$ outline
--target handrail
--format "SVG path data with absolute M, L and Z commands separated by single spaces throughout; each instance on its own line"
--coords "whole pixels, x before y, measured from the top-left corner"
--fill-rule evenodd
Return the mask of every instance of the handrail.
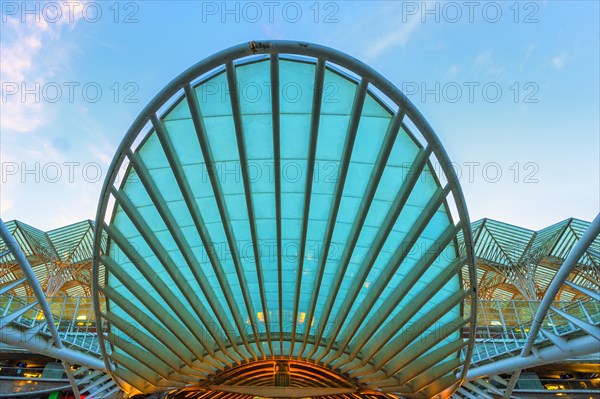
M 493 326 L 503 329 L 500 333 L 493 335 L 481 340 L 476 341 L 472 361 L 474 364 L 495 357 L 522 349 L 528 333 L 530 333 L 531 319 L 521 321 L 517 324 L 505 329 L 503 325 Z M 600 305 L 591 300 L 583 301 L 580 300 L 575 302 L 563 301 L 554 302 L 554 306 L 568 311 L 573 309 L 580 308 L 590 324 L 596 325 L 600 325 Z M 581 329 L 551 310 L 543 320 L 542 325 L 551 325 L 557 336 L 564 336 L 581 331 Z M 543 335 L 539 331 L 534 343 L 540 343 L 548 341 L 547 337 Z M 487 328 L 488 332 L 491 325 L 486 324 L 476 326 L 479 328 Z M 541 301 L 503 301 L 506 302 L 521 302 L 538 303 Z M 491 343 L 494 347 L 494 351 L 491 355 L 488 349 Z M 587 307 L 593 307 L 596 311 L 591 313 Z M 556 323 L 556 317 L 565 322 L 563 323 Z M 486 356 L 481 353 L 481 349 L 488 355 Z M 485 307 L 485 301 L 479 305 Z M 567 327 L 566 330 L 559 327 Z M 512 347 L 510 343 L 516 343 Z

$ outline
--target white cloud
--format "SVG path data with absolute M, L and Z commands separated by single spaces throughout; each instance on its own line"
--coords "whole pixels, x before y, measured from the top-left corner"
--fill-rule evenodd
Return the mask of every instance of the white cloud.
M 482 65 L 488 64 L 491 62 L 492 54 L 490 50 L 481 53 L 476 56 L 475 60 L 475 64 L 478 65 Z
M 405 23 L 399 23 L 398 29 L 387 33 L 375 40 L 373 44 L 367 49 L 367 57 L 372 59 L 379 56 L 392 47 L 404 47 L 408 42 L 411 36 L 419 25 L 422 24 L 420 15 L 417 13 L 408 17 Z
M 270 39 L 279 40 L 285 39 L 285 36 L 283 32 L 282 28 L 279 24 L 275 23 L 264 23 L 259 25 L 259 28 L 265 37 Z
M 97 145 L 89 146 L 89 149 L 93 157 L 101 162 L 103 168 L 108 169 L 108 167 L 112 161 L 113 157 L 116 152 L 116 148 L 107 144 L 101 145 L 103 146 Z
M 496 65 L 494 62 L 491 50 L 487 50 L 480 53 L 475 57 L 474 64 L 479 70 L 483 71 L 488 75 L 500 75 L 504 73 L 505 69 L 504 67 Z
M 46 124 L 51 120 L 52 116 L 40 95 L 42 86 L 64 68 L 68 60 L 68 49 L 61 34 L 64 29 L 73 29 L 82 16 L 81 9 L 84 3 L 80 3 L 72 13 L 73 18 L 64 17 L 53 23 L 48 23 L 43 16 L 26 14 L 23 21 L 20 16 L 4 16 L 2 33 L 3 39 L 0 43 L 0 51 L 2 55 L 2 67 L 0 71 L 0 79 L 2 83 L 2 112 L 0 116 L 0 124 L 3 134 L 7 131 L 24 132 L 30 132 Z M 32 94 L 23 95 L 24 90 L 33 90 Z M 63 15 L 68 15 L 69 10 L 65 9 Z M 66 3 L 61 7 L 67 7 Z
M 563 54 L 556 56 L 552 59 L 552 63 L 553 67 L 557 69 L 561 69 L 565 64 L 567 61 L 567 56 Z
M 460 70 L 458 66 L 454 65 L 451 65 L 448 70 L 447 73 L 448 75 L 453 76 L 457 75 L 459 71 Z
M 536 46 L 532 45 L 530 45 L 527 49 L 525 57 L 525 61 L 527 62 L 536 50 Z
M 51 195 L 52 190 L 58 191 L 58 185 L 41 184 L 40 168 L 48 162 L 62 162 L 64 157 L 52 144 L 48 133 L 39 130 L 52 122 L 56 108 L 43 101 L 42 92 L 43 85 L 64 74 L 69 65 L 71 53 L 75 42 L 63 33 L 73 30 L 82 17 L 81 10 L 82 2 L 74 9 L 73 18 L 68 17 L 68 12 L 62 12 L 65 17 L 53 23 L 47 22 L 44 15 L 36 15 L 32 14 L 11 16 L 3 15 L 0 49 L 2 60 L 0 71 L 1 90 L 0 105 L 3 109 L 0 113 L 0 139 L 2 144 L 0 148 L 2 190 L 0 197 L 0 209 L 4 217 L 16 211 L 19 218 L 29 218 L 38 212 L 44 212 L 46 208 L 32 202 Z M 28 95 L 22 95 L 23 89 L 32 90 Z

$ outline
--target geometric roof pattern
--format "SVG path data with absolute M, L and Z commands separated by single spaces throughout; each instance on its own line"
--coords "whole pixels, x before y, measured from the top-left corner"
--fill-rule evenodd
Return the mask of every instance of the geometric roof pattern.
M 537 231 L 531 230 L 486 218 L 472 223 L 472 227 L 478 270 L 478 296 L 483 299 L 527 299 L 534 300 L 541 299 L 559 267 L 590 224 L 591 223 L 571 218 Z M 587 249 L 575 267 L 568 280 L 578 285 L 595 290 L 600 290 L 600 238 L 596 238 L 592 245 Z M 581 293 L 564 284 L 555 300 L 573 300 Z
M 252 42 L 223 51 L 194 66 L 167 85 L 136 119 L 117 151 L 104 186 L 98 210 L 93 284 L 96 303 L 106 298 L 106 312 L 97 311 L 98 330 L 110 331 L 99 337 L 108 368 L 127 393 L 146 393 L 189 386 L 209 397 L 297 396 L 310 387 L 314 396 L 337 395 L 360 396 L 387 393 L 426 398 L 457 389 L 466 372 L 470 356 L 460 357 L 461 348 L 472 345 L 473 334 L 465 342 L 460 331 L 474 327 L 474 314 L 464 313 L 464 300 L 476 304 L 473 256 L 470 241 L 470 226 L 462 194 L 452 168 L 442 167 L 445 176 L 438 176 L 432 164 L 451 165 L 440 143 L 423 117 L 394 86 L 364 64 L 334 50 L 310 44 L 286 42 Z M 458 233 L 466 237 L 468 251 L 459 252 Z M 461 280 L 463 269 L 471 283 L 466 289 Z M 105 279 L 97 273 L 100 263 L 107 269 Z
M 61 295 L 74 296 L 91 296 L 91 268 L 93 249 L 93 238 L 94 232 L 93 221 L 86 220 L 45 232 L 19 221 L 14 220 L 6 223 L 7 228 L 20 246 L 32 267 L 36 276 L 47 296 Z M 0 269 L 0 287 L 25 277 L 11 253 L 3 257 Z M 34 296 L 27 285 L 21 285 L 12 293 L 22 296 Z M 4 241 L 0 239 L 0 253 L 6 249 Z

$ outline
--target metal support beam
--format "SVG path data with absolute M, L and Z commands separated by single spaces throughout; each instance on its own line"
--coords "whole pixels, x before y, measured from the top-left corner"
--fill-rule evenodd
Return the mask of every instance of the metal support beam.
M 98 370 L 106 371 L 103 361 L 91 355 L 86 354 L 78 350 L 71 349 L 66 347 L 58 348 L 49 341 L 41 338 L 37 335 L 28 331 L 24 331 L 7 325 L 3 330 L 1 337 L 2 342 L 15 347 L 25 348 L 30 351 L 36 353 L 75 364 Z
M 531 349 L 544 319 L 555 297 L 566 280 L 576 265 L 587 249 L 593 242 L 600 232 L 600 214 L 598 214 L 581 238 L 575 245 L 554 277 L 547 290 L 539 306 L 535 316 L 526 341 L 520 356 L 527 356 Z
M 260 337 L 258 330 L 257 321 L 255 318 L 256 313 L 250 295 L 238 248 L 235 243 L 236 241 L 232 224 L 223 191 L 222 185 L 216 173 L 209 173 L 209 177 L 226 238 L 240 287 L 252 332 L 256 338 Z M 205 163 L 209 167 L 215 167 L 215 163 L 212 149 L 208 138 L 201 111 L 195 90 L 194 90 L 189 83 L 184 86 L 187 101 L 189 107 L 201 150 Z M 257 359 L 258 357 L 254 350 L 248 343 L 247 333 L 243 326 L 242 317 L 237 307 L 230 305 L 233 310 L 237 328 L 243 338 L 247 350 Z M 265 357 L 265 353 L 261 344 L 256 345 L 261 357 Z
M 294 301 L 292 315 L 292 336 L 290 344 L 290 353 L 293 355 L 296 338 L 296 333 L 297 325 L 303 273 L 310 212 L 312 194 L 313 178 L 315 167 L 316 150 L 317 146 L 323 91 L 325 68 L 325 60 L 319 59 L 316 65 L 310 127 L 309 140 L 306 165 L 307 173 L 304 191 L 304 203 L 299 246 L 298 265 L 295 289 Z M 311 317 L 307 323 L 309 325 L 304 332 L 304 338 L 303 342 L 306 342 L 310 331 L 310 323 Z M 304 343 L 301 350 L 304 351 Z
M 260 387 L 250 386 L 242 386 L 217 385 L 213 386 L 209 386 L 210 389 L 221 392 L 236 393 L 240 394 L 276 398 L 276 397 L 299 398 L 314 396 L 325 396 L 351 394 L 358 393 L 355 388 L 304 387 L 274 387 L 264 386 Z
M 0 218 L 0 236 L 3 240 L 17 261 L 35 295 L 38 302 L 43 312 L 44 316 L 53 339 L 54 344 L 59 350 L 64 348 L 55 325 L 53 316 L 45 295 L 36 277 L 34 272 L 25 255 L 12 235 L 8 230 L 4 223 Z M 76 399 L 81 398 L 71 370 L 69 362 L 65 359 L 59 358 L 62 362 L 67 376 Z
M 583 287 L 572 282 L 567 280 L 564 283 L 572 288 L 593 299 L 600 302 L 600 294 L 597 292 L 587 288 Z
M 252 195 L 252 190 L 249 177 L 247 147 L 245 135 L 243 127 L 242 114 L 238 89 L 237 73 L 233 61 L 226 62 L 226 72 L 231 104 L 241 170 L 249 224 L 252 241 L 256 270 L 261 302 L 267 345 L 272 356 L 273 354 L 273 349 L 271 340 L 270 314 L 267 304 L 267 298 L 264 286 L 264 275 L 259 245 L 258 229 L 256 220 L 254 203 Z M 265 356 L 264 350 L 260 341 L 260 336 L 252 323 L 255 336 L 256 343 L 261 353 Z M 254 314 L 249 314 L 253 318 Z M 314 88 L 318 91 L 318 87 Z
M 547 289 L 534 317 L 530 330 L 520 354 L 521 359 L 529 356 L 536 338 L 540 330 L 542 323 L 556 296 L 582 256 L 594 241 L 600 232 L 600 215 L 599 213 L 579 240 L 575 245 L 557 272 Z M 508 384 L 504 398 L 509 398 L 517 381 L 522 369 L 516 369 Z M 579 327 L 589 332 L 585 327 L 581 327 L 580 322 Z M 566 318 L 570 315 L 561 314 Z
M 490 376 L 505 373 L 510 373 L 517 369 L 521 369 L 530 368 L 574 357 L 594 354 L 599 351 L 598 342 L 596 338 L 588 335 L 586 336 L 573 339 L 567 342 L 564 350 L 556 346 L 549 346 L 537 350 L 535 354 L 531 354 L 525 357 L 511 357 L 503 359 L 481 366 L 472 368 L 468 371 L 466 381 L 472 381 L 485 376 Z
M 379 227 L 363 226 L 369 214 L 370 204 L 376 196 L 379 180 L 388 163 L 391 149 L 395 147 L 393 138 L 401 134 L 413 139 L 419 154 L 410 170 L 419 172 L 417 176 L 406 176 L 406 180 L 412 184 L 404 184 L 405 180 L 397 181 L 405 187 L 398 200 L 391 203 L 379 204 L 382 218 L 392 206 L 394 212 L 389 215 L 396 216 L 386 226 L 385 231 L 372 237 L 364 237 L 378 241 L 387 236 L 388 228 L 393 230 L 394 224 L 421 174 L 429 176 L 435 158 L 442 166 L 442 171 L 448 181 L 448 186 L 444 189 L 441 187 L 435 194 L 415 203 L 415 215 L 418 218 L 414 227 L 412 218 L 406 226 L 409 233 L 405 240 L 403 235 L 398 235 L 398 244 L 406 247 L 398 251 L 390 249 L 393 252 L 393 262 L 387 260 L 387 254 L 381 254 L 382 264 L 386 268 L 376 277 L 370 291 L 366 292 L 365 308 L 373 308 L 386 285 L 391 284 L 390 277 L 395 276 L 404 259 L 413 256 L 409 253 L 438 210 L 441 218 L 442 213 L 450 215 L 452 206 L 445 201 L 452 195 L 458 211 L 458 220 L 454 224 L 451 216 L 447 219 L 452 226 L 445 237 L 451 243 L 451 249 L 459 257 L 458 233 L 462 230 L 471 290 L 468 293 L 471 297 L 471 309 L 476 309 L 475 273 L 470 225 L 460 186 L 446 154 L 430 126 L 404 95 L 388 81 L 365 65 L 332 49 L 301 42 L 254 42 L 229 49 L 202 62 L 180 75 L 156 96 L 135 120 L 117 152 L 107 174 L 97 214 L 93 278 L 94 306 L 98 315 L 97 326 L 102 327 L 103 323 L 112 320 L 118 322 L 117 316 L 131 322 L 141 320 L 149 326 L 148 336 L 155 333 L 152 330 L 161 331 L 184 326 L 188 329 L 192 324 L 197 324 L 190 316 L 198 316 L 202 328 L 208 329 L 208 334 L 212 331 L 205 326 L 206 312 L 217 313 L 213 316 L 224 330 L 226 335 L 230 330 L 234 339 L 222 343 L 203 342 L 195 335 L 205 332 L 200 327 L 191 331 L 170 331 L 168 338 L 188 348 L 191 353 L 202 351 L 202 343 L 209 346 L 205 348 L 207 355 L 201 359 L 186 356 L 181 362 L 194 362 L 194 368 L 201 367 L 197 363 L 205 363 L 216 373 L 230 367 L 233 360 L 252 364 L 261 359 L 268 359 L 275 355 L 277 345 L 271 345 L 272 340 L 279 338 L 279 353 L 291 356 L 299 360 L 309 358 L 310 364 L 321 361 L 349 364 L 354 361 L 348 356 L 351 349 L 354 348 L 352 338 L 358 330 L 344 328 L 344 323 L 357 323 L 358 326 L 364 325 L 371 315 L 360 310 L 359 318 L 354 317 L 354 308 L 359 308 L 357 301 L 362 299 L 362 290 L 370 287 L 362 281 L 368 277 L 369 270 L 374 267 L 372 261 L 379 257 L 379 252 L 384 252 L 379 242 L 377 242 L 377 250 L 364 249 L 368 253 L 368 263 L 354 264 L 352 255 L 360 242 L 360 252 L 364 247 L 359 232 L 373 229 L 373 233 L 380 231 Z M 308 174 L 302 197 L 304 198 L 304 208 L 297 209 L 303 215 L 300 218 L 300 251 L 293 256 L 298 256 L 298 268 L 293 271 L 293 276 L 300 276 L 289 286 L 289 292 L 281 292 L 288 289 L 288 286 L 282 283 L 282 243 L 281 219 L 287 219 L 287 210 L 283 213 L 281 208 L 282 189 L 287 194 L 287 187 L 281 187 L 281 150 L 282 145 L 280 134 L 282 117 L 279 94 L 279 54 L 293 56 L 291 59 L 285 58 L 282 63 L 305 62 L 304 55 L 315 63 L 313 106 L 308 144 L 309 149 L 306 159 Z M 237 61 L 247 56 L 256 56 L 247 62 L 265 63 L 259 67 L 264 67 L 263 72 L 270 74 L 271 79 L 272 104 L 273 156 L 275 173 L 274 187 L 278 244 L 277 271 L 273 263 L 260 259 L 260 237 L 263 234 L 258 205 L 264 205 L 252 197 L 252 187 L 247 163 L 255 156 L 251 147 L 257 143 L 250 140 L 252 137 L 245 134 L 251 131 L 251 126 L 245 126 L 244 100 L 236 87 L 247 77 L 235 70 L 246 65 L 246 60 Z M 315 149 L 319 138 L 319 119 L 326 68 L 347 79 L 349 84 L 356 84 L 351 110 L 336 111 L 333 114 L 335 117 L 348 117 L 347 126 L 340 126 L 340 133 L 346 127 L 346 136 L 339 136 L 344 142 L 332 196 L 318 200 L 331 207 L 323 208 L 323 214 L 318 217 L 319 228 L 324 227 L 325 231 L 317 233 L 323 238 L 316 257 L 316 271 L 311 263 L 311 278 L 304 275 L 305 270 L 308 275 L 308 264 L 303 263 L 308 238 L 313 238 L 313 232 L 309 227 L 311 223 L 313 210 L 319 209 L 311 185 L 313 180 L 310 176 L 314 167 L 312 165 L 320 158 Z M 159 290 L 155 288 L 160 284 L 152 279 L 154 270 L 141 275 L 154 288 L 162 299 L 168 298 L 168 303 L 157 305 L 148 293 L 137 292 L 147 286 L 145 281 L 143 285 L 127 275 L 127 270 L 116 270 L 120 265 L 110 261 L 110 256 L 102 257 L 101 250 L 106 250 L 99 237 L 108 230 L 109 249 L 120 247 L 122 250 L 127 241 L 118 236 L 119 225 L 109 221 L 108 208 L 114 205 L 119 217 L 128 218 L 140 234 L 139 238 L 148 244 L 149 248 L 173 280 L 173 294 L 169 294 L 163 285 Z M 167 245 L 161 242 L 163 237 L 155 234 L 159 231 L 150 231 L 150 219 L 146 219 L 144 212 L 127 206 L 127 196 L 135 206 L 135 193 L 138 188 L 146 192 L 165 223 L 169 234 L 173 236 L 185 263 L 181 262 L 181 268 L 187 272 L 186 262 L 192 271 L 205 270 L 208 275 L 212 266 L 223 291 L 223 299 L 211 276 L 214 292 L 218 293 L 219 301 L 212 300 L 208 297 L 212 290 L 199 286 L 208 298 L 203 310 L 199 305 L 197 309 L 184 309 L 180 321 L 160 328 L 154 324 L 146 316 L 156 317 L 160 325 L 168 317 L 155 311 L 171 309 L 171 304 L 184 305 L 189 302 L 193 307 L 195 299 L 187 301 L 188 292 L 184 280 L 176 278 L 179 274 L 172 264 L 178 254 L 175 248 L 172 254 L 166 253 Z M 348 215 L 344 214 L 344 220 L 341 219 L 340 203 L 343 205 L 342 198 L 350 198 L 353 204 L 359 200 L 353 195 L 344 195 L 345 186 L 349 186 L 350 172 L 348 171 L 354 148 L 359 141 L 356 136 L 363 116 L 371 119 L 371 100 L 375 100 L 391 117 L 385 146 L 378 155 L 374 152 L 371 155 L 378 156 L 375 166 L 372 161 L 364 161 L 366 164 L 372 164 L 373 171 L 370 179 L 361 181 L 368 184 L 354 220 L 345 221 Z M 226 184 L 223 185 L 216 174 L 212 173 L 216 161 L 222 160 L 221 145 L 212 138 L 212 110 L 197 99 L 203 85 L 214 78 L 226 80 L 231 108 L 216 117 L 226 116 L 233 121 L 236 148 L 231 150 L 235 162 L 240 159 L 244 197 L 236 197 L 234 203 L 229 196 L 234 194 Z M 169 383 L 165 381 L 164 365 L 170 365 L 167 361 L 173 363 L 168 356 L 159 356 L 150 345 L 167 340 L 167 337 L 154 337 L 155 340 L 146 339 L 142 345 L 137 345 L 141 349 L 148 350 L 159 361 L 154 364 L 150 354 L 144 354 L 137 349 L 113 351 L 120 355 L 123 367 L 116 368 L 113 376 L 122 376 L 124 381 L 132 382 L 132 389 L 127 392 L 136 394 L 135 389 L 148 393 Z M 183 227 L 192 227 L 191 223 L 179 226 L 177 220 L 169 216 L 167 210 L 176 215 L 186 205 L 191 217 L 189 221 L 194 223 L 204 247 L 210 247 L 211 237 L 201 217 L 199 207 L 206 196 L 212 207 L 212 200 L 219 211 L 212 211 L 210 223 L 220 223 L 214 232 L 210 228 L 214 240 L 218 236 L 229 248 L 230 257 L 225 264 L 225 254 L 220 261 L 216 258 L 212 259 L 210 253 L 208 261 L 200 267 L 189 261 L 194 258 L 199 243 L 193 231 L 189 229 L 194 238 L 186 244 L 187 229 L 184 233 Z M 469 363 L 471 349 L 465 351 L 465 356 L 461 359 L 458 352 L 463 345 L 473 346 L 476 312 L 471 312 L 466 321 L 471 332 L 466 343 L 462 338 L 453 346 L 444 349 L 453 350 L 452 353 L 440 352 L 449 356 L 454 354 L 463 367 L 450 369 L 449 374 L 430 381 L 424 377 L 418 380 L 423 396 L 433 396 L 446 390 L 448 392 L 458 389 L 459 382 L 452 371 L 459 370 L 458 380 L 463 380 Z M 98 305 L 100 292 L 110 292 L 111 286 L 103 287 L 99 268 L 102 261 L 106 275 L 115 281 L 115 290 L 129 291 L 141 302 L 141 313 L 131 307 L 124 307 L 124 312 L 111 311 L 111 309 L 101 312 Z M 324 273 L 332 238 L 337 236 L 332 233 L 342 222 L 350 228 L 351 239 L 344 240 L 341 267 L 333 270 L 332 283 L 326 293 L 322 281 L 329 281 L 329 273 Z M 142 161 L 156 155 L 162 159 L 165 155 L 177 185 L 156 179 L 154 185 L 158 190 L 153 189 L 152 176 L 147 179 L 144 173 L 140 173 Z M 192 181 L 187 169 L 197 172 L 197 165 L 211 168 L 208 177 L 210 186 L 207 184 L 201 196 L 185 185 Z M 138 173 L 143 186 L 127 191 L 129 182 L 118 186 L 116 176 L 127 158 L 132 162 L 126 173 Z M 251 238 L 254 261 L 241 256 L 240 250 L 237 248 L 238 239 L 246 236 L 246 228 L 240 231 L 247 218 Z M 380 342 L 388 335 L 396 333 L 408 325 L 409 320 L 417 316 L 403 313 L 403 320 L 397 320 L 392 329 L 387 329 L 385 334 L 378 337 L 375 328 L 372 335 Z M 175 125 L 185 125 L 186 132 L 192 134 L 186 137 L 193 146 L 185 149 L 180 160 L 177 153 L 180 149 Z M 430 323 L 435 323 L 440 316 L 436 311 L 421 319 L 421 314 L 417 320 L 420 323 L 419 333 L 424 334 Z M 107 352 L 112 334 L 98 336 L 103 356 L 108 366 L 111 362 Z M 345 272 L 354 271 L 354 267 L 360 268 L 360 279 L 348 286 Z M 177 203 L 165 204 L 168 197 L 166 188 L 181 191 L 183 202 L 177 192 Z M 188 155 L 188 148 L 202 162 L 187 164 L 186 158 L 185 171 L 182 163 L 184 160 L 183 154 Z M 157 137 L 165 153 L 162 154 L 160 148 L 152 147 L 158 152 L 154 155 L 144 151 Z M 436 258 L 432 255 L 418 262 L 419 271 L 427 270 L 430 262 Z M 411 356 L 423 357 L 426 345 L 412 347 Z M 409 367 L 405 368 L 407 381 L 421 376 Z M 175 109 L 182 112 L 177 122 L 166 115 Z M 367 347 L 373 355 L 383 351 L 378 343 Z M 278 289 L 271 285 L 263 287 L 265 278 L 268 283 L 275 283 L 275 275 L 262 275 L 267 272 L 277 274 Z M 390 319 L 393 306 L 387 304 L 385 311 L 378 315 Z M 427 295 L 433 295 L 434 288 L 438 288 L 443 280 L 437 281 L 427 291 Z M 134 256 L 135 259 L 132 263 L 137 268 L 139 264 L 149 269 L 138 256 Z M 298 297 L 299 287 L 304 295 L 305 287 L 313 294 L 306 297 Z M 152 175 L 157 164 L 149 161 L 146 166 Z M 106 295 L 111 303 L 119 304 L 113 291 L 112 295 Z M 290 319 L 291 331 L 284 331 L 289 328 L 283 324 L 283 319 Z M 193 338 L 191 342 L 180 342 L 181 335 Z M 228 302 L 224 312 L 218 312 L 220 303 Z M 458 310 L 460 308 L 459 300 L 448 304 Z M 432 173 L 436 187 L 441 185 L 437 179 L 438 173 Z M 423 237 L 423 242 L 435 241 L 435 237 Z M 406 365 L 394 362 L 394 371 Z M 384 134 L 385 127 L 383 120 L 377 120 Z M 414 306 L 424 301 L 423 297 L 414 300 Z M 302 321 L 295 317 L 300 309 L 302 312 Z M 390 378 L 389 375 L 377 375 L 372 378 Z M 362 361 L 361 353 L 354 357 L 357 362 Z M 411 284 L 403 283 L 402 288 L 411 289 Z M 140 255 L 143 251 L 127 251 L 135 255 Z M 150 140 L 135 141 L 143 135 Z M 163 108 L 171 98 L 175 101 L 167 107 Z M 403 296 L 394 296 L 395 301 L 400 302 Z M 429 356 L 424 360 L 443 360 Z M 402 124 L 405 117 L 411 128 Z M 314 334 L 309 336 L 314 319 Z M 428 205 L 420 212 L 421 202 Z M 462 327 L 464 317 L 456 324 Z M 166 231 L 161 230 L 165 239 L 168 238 Z M 278 290 L 278 301 L 275 301 L 275 291 Z M 137 369 L 136 361 L 144 363 Z M 331 323 L 334 327 L 326 330 L 326 326 Z M 351 105 L 350 90 L 347 105 Z M 394 199 L 394 193 L 389 193 L 390 200 Z M 118 226 L 112 230 L 105 225 Z M 237 214 L 239 203 L 242 214 Z M 182 367 L 181 374 L 189 373 Z M 406 217 L 412 215 L 412 207 Z M 225 358 L 231 354 L 231 362 Z M 221 226 L 225 237 L 221 237 Z M 308 279 L 315 281 L 314 287 Z M 265 377 L 259 375 L 255 381 Z M 306 119 L 307 107 L 303 113 Z M 410 130 L 414 127 L 416 136 Z M 328 280 L 321 280 L 324 274 Z M 196 138 L 200 148 L 196 148 Z M 394 162 L 390 167 L 398 167 Z M 152 267 L 153 262 L 145 262 Z M 179 291 L 184 291 L 179 299 Z M 297 205 L 302 206 L 300 198 Z M 160 169 L 167 165 L 163 162 Z M 445 303 L 440 307 L 444 311 Z M 192 349 L 186 345 L 195 345 Z M 373 368 L 372 365 L 366 365 L 367 368 Z M 267 288 L 274 291 L 267 293 Z M 241 190 L 234 195 L 242 194 Z M 430 344 L 433 345 L 433 334 Z M 421 367 L 427 366 L 424 361 Z M 362 112 L 364 107 L 368 112 Z M 404 145 L 398 140 L 398 145 Z M 301 329 L 300 324 L 307 329 Z M 408 334 L 402 334 L 408 339 Z M 237 345 L 239 350 L 232 346 Z M 160 195 L 165 194 L 161 200 Z M 404 162 L 404 154 L 401 159 Z

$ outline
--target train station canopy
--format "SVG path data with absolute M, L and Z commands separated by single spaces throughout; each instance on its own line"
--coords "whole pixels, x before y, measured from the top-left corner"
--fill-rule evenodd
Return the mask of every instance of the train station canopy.
M 470 360 L 475 315 L 463 310 L 465 299 L 475 308 L 475 269 L 470 224 L 460 187 L 443 147 L 427 122 L 397 88 L 368 66 L 338 51 L 309 43 L 282 42 L 250 42 L 225 50 L 191 67 L 167 85 L 137 117 L 118 149 L 102 191 L 96 222 L 93 287 L 99 336 L 107 368 L 123 390 L 131 394 L 177 389 L 190 393 L 187 397 L 370 397 L 390 394 L 424 398 L 451 394 L 464 378 Z M 106 299 L 106 310 L 99 303 Z

